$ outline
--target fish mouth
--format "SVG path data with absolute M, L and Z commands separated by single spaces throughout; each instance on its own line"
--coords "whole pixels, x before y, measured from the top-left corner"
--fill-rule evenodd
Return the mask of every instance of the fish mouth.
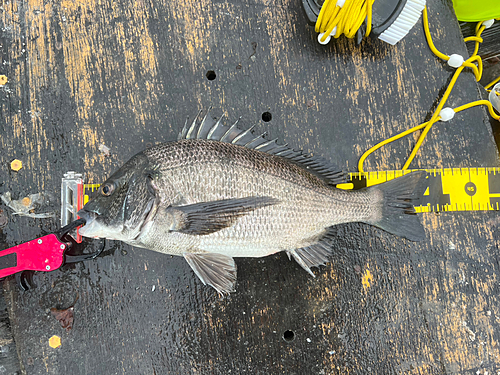
M 85 237 L 92 238 L 106 238 L 112 240 L 125 240 L 122 231 L 125 229 L 124 226 L 111 226 L 104 223 L 99 219 L 100 215 L 98 213 L 84 208 L 77 212 L 78 216 L 86 221 L 85 225 L 79 229 L 79 234 Z M 142 231 L 150 224 L 155 216 L 159 202 L 155 199 L 151 199 L 148 203 L 143 213 L 143 220 L 134 230 L 130 228 L 135 235 L 127 235 L 127 240 L 134 240 L 141 235 Z
M 89 211 L 83 209 L 79 211 L 78 210 L 77 215 L 85 220 L 86 220 L 86 224 L 79 229 L 79 234 L 85 237 L 92 238 L 100 238 L 115 239 L 117 233 L 122 231 L 112 227 L 110 227 L 98 220 L 99 214 L 95 212 Z
M 77 212 L 78 216 L 86 221 L 85 225 L 79 229 L 79 234 L 85 237 L 98 238 L 97 232 L 99 232 L 98 227 L 99 225 L 96 219 L 98 216 L 98 214 L 94 212 L 90 212 L 83 209 Z

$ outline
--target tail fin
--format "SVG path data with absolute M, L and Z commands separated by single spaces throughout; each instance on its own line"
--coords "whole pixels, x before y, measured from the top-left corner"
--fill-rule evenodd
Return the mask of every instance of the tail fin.
M 412 241 L 421 241 L 425 239 L 425 231 L 413 207 L 418 199 L 423 196 L 424 191 L 426 187 L 426 172 L 422 171 L 418 171 L 367 189 L 377 189 L 383 193 L 382 204 L 382 213 L 380 219 L 369 223 L 395 235 L 407 238 Z

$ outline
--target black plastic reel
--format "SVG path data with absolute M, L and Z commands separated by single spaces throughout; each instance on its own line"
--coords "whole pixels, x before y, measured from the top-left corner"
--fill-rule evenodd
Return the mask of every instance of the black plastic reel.
M 372 31 L 377 36 L 381 34 L 392 25 L 394 21 L 398 18 L 407 2 L 407 0 L 378 0 L 373 3 L 372 10 Z M 324 3 L 324 0 L 302 0 L 303 7 L 308 23 L 312 26 L 314 26 L 320 13 L 321 8 Z M 366 20 L 357 32 L 356 40 L 359 45 L 366 32 Z

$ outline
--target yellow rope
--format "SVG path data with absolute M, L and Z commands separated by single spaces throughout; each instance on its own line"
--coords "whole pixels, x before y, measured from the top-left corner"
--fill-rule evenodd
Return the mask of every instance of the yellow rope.
M 464 37 L 464 42 L 473 41 L 478 41 L 480 43 L 484 42 L 483 41 L 483 39 L 479 37 L 473 36 L 465 38 Z
M 343 34 L 349 38 L 354 38 L 366 18 L 367 20 L 367 27 L 365 36 L 369 35 L 371 31 L 372 7 L 374 0 L 346 0 L 342 7 L 337 6 L 337 0 L 326 0 L 322 6 L 315 25 L 315 31 L 324 34 L 320 40 L 323 42 L 329 37 L 335 27 L 337 27 L 334 37 L 338 38 Z
M 488 89 L 493 86 L 500 81 L 500 76 L 498 77 L 494 80 L 485 86 L 485 89 Z
M 427 7 L 425 7 L 423 11 L 423 20 L 424 30 L 429 47 L 434 54 L 440 58 L 447 61 L 449 60 L 449 56 L 446 55 L 437 50 L 433 42 L 430 34 L 428 20 Z
M 481 79 L 483 69 L 481 57 L 477 55 L 479 45 L 482 41 L 481 35 L 485 28 L 480 21 L 476 26 L 476 36 L 466 38 L 465 41 L 474 41 L 475 45 L 474 52 L 455 72 L 452 79 L 430 120 L 424 123 L 414 127 L 383 141 L 374 146 L 365 152 L 361 157 L 358 163 L 359 172 L 363 172 L 363 164 L 367 157 L 375 151 L 384 146 L 417 131 L 423 129 L 410 155 L 401 170 L 407 170 L 413 160 L 433 125 L 441 119 L 440 114 L 461 72 L 466 67 L 471 69 L 477 81 Z M 438 51 L 433 42 L 430 34 L 428 20 L 427 7 L 425 7 L 423 13 L 424 30 L 429 47 L 435 55 L 444 60 L 448 61 L 450 57 Z M 480 105 L 486 105 L 491 116 L 497 120 L 500 120 L 500 116 L 496 114 L 491 103 L 486 100 L 479 100 L 458 107 L 454 109 L 455 113 Z M 500 81 L 500 77 L 486 86 L 487 88 Z

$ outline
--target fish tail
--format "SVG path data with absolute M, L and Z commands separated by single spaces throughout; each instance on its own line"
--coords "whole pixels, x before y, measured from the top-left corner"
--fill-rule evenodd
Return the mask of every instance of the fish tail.
M 374 215 L 374 219 L 367 222 L 395 235 L 403 237 L 413 241 L 421 241 L 425 239 L 425 231 L 414 209 L 414 205 L 418 205 L 418 200 L 422 197 L 427 186 L 426 181 L 426 172 L 422 171 L 417 171 L 379 185 L 368 188 L 368 190 L 375 191 L 377 190 L 382 193 L 380 211 Z

